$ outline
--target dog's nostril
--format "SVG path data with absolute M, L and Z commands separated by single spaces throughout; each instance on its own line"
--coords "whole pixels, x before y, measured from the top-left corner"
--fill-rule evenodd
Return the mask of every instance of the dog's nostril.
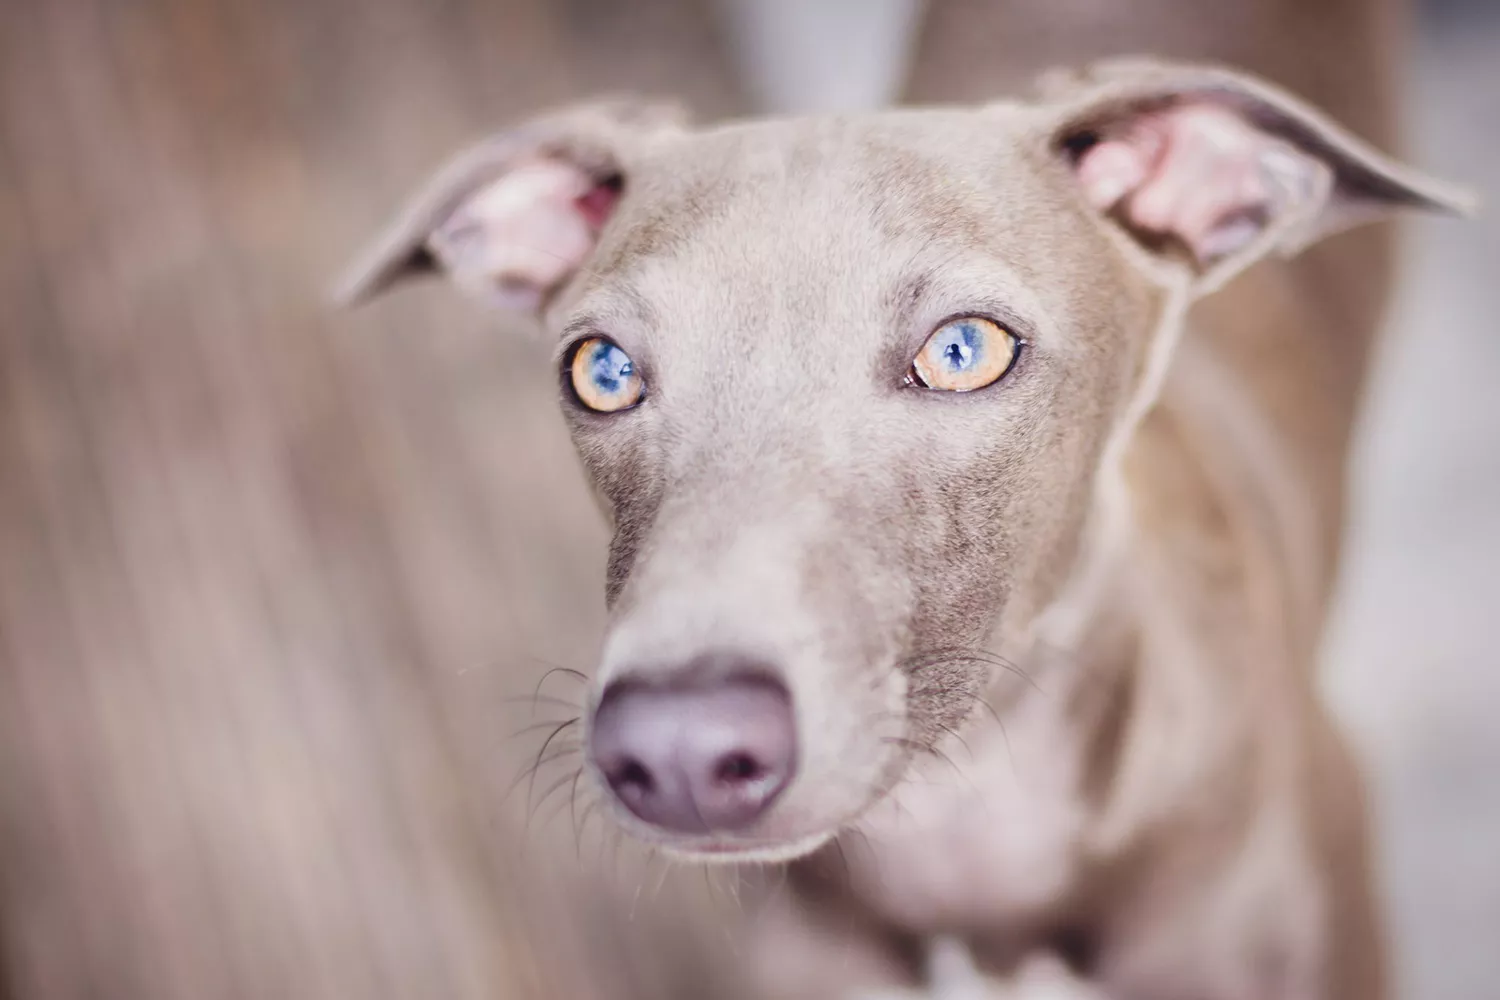
M 634 760 L 627 760 L 618 773 L 614 783 L 625 786 L 634 786 L 645 792 L 652 791 L 653 782 L 650 774 L 641 762 Z
M 716 778 L 720 783 L 729 784 L 757 780 L 763 773 L 763 768 L 754 758 L 744 753 L 729 754 L 721 759 L 716 770 Z
M 738 831 L 747 828 L 762 816 L 791 779 L 795 770 L 797 742 L 789 694 L 781 684 L 759 675 L 730 675 L 659 687 L 620 683 L 607 689 L 594 715 L 589 741 L 589 754 L 614 794 L 633 814 L 652 825 L 678 832 Z

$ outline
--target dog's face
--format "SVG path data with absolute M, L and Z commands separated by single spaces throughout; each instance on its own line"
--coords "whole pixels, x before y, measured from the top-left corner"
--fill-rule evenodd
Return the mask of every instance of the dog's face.
M 1270 249 L 1347 223 L 1350 209 L 1437 202 L 1435 196 L 1286 97 L 1228 75 L 1138 65 L 1101 71 L 1038 103 L 754 123 L 691 132 L 654 111 L 600 105 L 545 119 L 484 148 L 445 174 L 361 273 L 362 293 L 420 267 L 443 267 L 466 288 L 507 305 L 537 306 L 554 335 L 563 406 L 579 453 L 615 527 L 606 585 L 612 612 L 590 716 L 590 768 L 633 831 L 683 855 L 790 857 L 824 842 L 898 782 L 914 754 L 965 726 L 996 677 L 998 659 L 983 649 L 1023 650 L 1083 563 L 1121 445 L 1156 387 L 1186 302 Z
M 1127 401 L 1163 296 L 1136 278 L 1080 203 L 1067 167 L 1013 138 L 1023 112 L 995 108 L 984 128 L 967 112 L 889 114 L 868 120 L 755 124 L 680 136 L 655 148 L 633 168 L 628 193 L 575 291 L 555 309 L 566 412 L 580 452 L 616 523 L 608 583 L 614 618 L 598 674 L 602 690 L 613 682 L 714 685 L 724 673 L 765 674 L 786 688 L 794 718 L 797 777 L 746 840 L 773 846 L 827 835 L 897 777 L 911 750 L 962 726 L 992 667 L 962 652 L 983 644 L 1002 614 L 1019 630 L 1052 598 L 1073 557 L 1103 445 Z M 603 414 L 588 407 L 592 356 L 609 366 L 630 358 L 636 406 Z

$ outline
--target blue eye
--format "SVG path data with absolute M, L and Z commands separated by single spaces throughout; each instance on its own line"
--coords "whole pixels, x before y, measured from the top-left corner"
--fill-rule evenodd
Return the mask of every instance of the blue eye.
M 574 351 L 569 369 L 572 387 L 579 401 L 588 408 L 600 412 L 614 412 L 630 408 L 640 402 L 644 395 L 644 381 L 637 373 L 632 359 L 618 346 L 604 338 L 591 338 L 582 342 Z
M 1019 341 L 1012 333 L 993 321 L 980 317 L 963 317 L 944 324 L 932 334 L 914 360 L 911 376 L 915 382 L 929 389 L 962 392 L 982 388 L 996 381 L 1008 372 L 1019 350 Z

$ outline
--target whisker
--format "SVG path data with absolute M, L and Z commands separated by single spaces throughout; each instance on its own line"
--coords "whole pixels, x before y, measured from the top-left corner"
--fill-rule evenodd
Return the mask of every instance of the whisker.
M 589 683 L 588 675 L 577 669 L 553 664 L 539 677 L 533 692 L 533 696 L 540 696 L 541 689 L 547 680 L 556 673 L 572 678 L 585 685 Z M 534 662 L 545 665 L 547 662 L 532 658 Z
M 974 756 L 972 749 L 964 738 L 956 731 L 950 727 L 942 723 L 937 723 L 937 726 L 963 746 L 973 762 Z
M 881 742 L 886 744 L 898 746 L 917 754 L 927 754 L 932 753 L 934 748 L 927 744 L 920 741 L 906 737 L 882 737 Z
M 967 786 L 977 799 L 983 800 L 982 793 L 971 776 L 967 774 L 944 752 L 935 748 L 931 755 L 941 760 L 949 766 L 957 777 Z
M 539 757 L 518 772 L 500 795 L 499 802 L 502 807 L 508 802 L 510 798 L 529 777 L 533 777 L 539 768 L 574 753 L 579 752 L 580 748 L 576 744 L 559 746 L 553 753 L 543 757 Z
M 577 806 L 578 785 L 585 769 L 581 766 L 575 770 L 568 798 L 570 818 L 570 824 L 575 840 L 575 857 L 578 852 L 577 847 L 579 843 L 579 834 Z
M 840 838 L 847 834 L 847 835 L 859 837 L 865 851 L 873 863 L 876 857 L 873 846 L 868 833 L 864 830 L 856 826 L 849 826 L 840 831 Z
M 613 829 L 611 871 L 618 871 L 620 866 L 620 853 L 624 846 L 624 831 L 617 826 Z
M 582 841 L 587 837 L 589 821 L 595 817 L 601 807 L 601 800 L 597 796 L 586 803 L 581 817 L 578 835 L 575 839 L 575 855 L 581 862 Z
M 659 901 L 660 895 L 671 872 L 671 861 L 661 856 L 659 851 L 655 848 L 651 848 L 651 855 L 653 859 L 660 858 L 663 862 L 660 875 L 658 876 L 652 898 L 653 902 Z
M 500 699 L 501 704 L 526 705 L 534 709 L 538 704 L 545 704 L 567 708 L 576 711 L 582 711 L 582 703 L 554 696 L 535 694 L 530 696 L 508 696 Z
M 529 832 L 530 818 L 534 815 L 538 814 L 546 802 L 548 798 L 569 784 L 574 778 L 573 774 L 565 774 L 545 789 L 543 795 L 537 801 L 534 806 L 528 803 L 528 812 L 526 822 L 523 826 L 523 833 Z M 554 819 L 561 814 L 561 806 L 550 818 Z
M 1019 781 L 1019 774 L 1017 770 L 1011 743 L 1009 739 L 1008 732 L 1004 724 L 997 715 L 996 720 L 1006 752 L 1008 762 L 1011 772 L 1013 778 Z
M 852 871 L 849 865 L 847 856 L 845 853 L 842 841 L 836 837 L 832 842 L 840 862 L 843 872 L 844 882 L 847 884 L 852 883 L 853 879 Z
M 947 664 L 978 662 L 1006 671 L 1018 677 L 1039 693 L 1045 693 L 1030 674 L 1008 659 L 994 652 L 976 647 L 937 647 L 922 651 L 906 659 L 905 666 L 909 673 L 915 674 Z
M 974 701 L 988 712 L 995 722 L 1003 728 L 1003 723 L 999 714 L 990 702 L 983 697 L 975 696 Z
M 506 741 L 513 740 L 533 732 L 550 727 L 579 721 L 580 717 L 575 716 L 568 719 L 554 719 L 542 720 L 525 726 L 505 737 Z
M 704 883 L 709 899 L 717 910 L 720 901 L 715 891 L 709 867 L 705 865 L 699 869 L 703 877 Z
M 632 896 L 631 904 L 626 918 L 630 921 L 634 921 L 642 890 L 646 880 L 649 875 L 651 866 L 655 859 L 656 853 L 653 849 L 648 857 L 646 866 L 637 879 L 637 885 Z
M 527 802 L 530 802 L 534 789 L 536 770 L 542 766 L 542 758 L 548 747 L 557 736 L 572 726 L 579 723 L 580 719 L 576 717 L 557 726 L 543 742 L 537 754 L 536 762 L 531 769 L 531 778 L 528 784 Z

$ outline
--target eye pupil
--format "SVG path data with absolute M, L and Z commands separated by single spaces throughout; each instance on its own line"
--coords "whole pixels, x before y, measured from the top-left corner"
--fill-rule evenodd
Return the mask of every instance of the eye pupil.
M 964 371 L 973 366 L 982 343 L 982 334 L 971 321 L 951 324 L 951 333 L 947 336 L 948 342 L 942 349 L 942 355 L 951 369 L 956 372 Z
M 621 385 L 632 373 L 632 365 L 630 359 L 619 348 L 609 344 L 601 344 L 594 352 L 591 368 L 591 376 L 595 385 L 606 394 L 612 394 L 619 391 Z

